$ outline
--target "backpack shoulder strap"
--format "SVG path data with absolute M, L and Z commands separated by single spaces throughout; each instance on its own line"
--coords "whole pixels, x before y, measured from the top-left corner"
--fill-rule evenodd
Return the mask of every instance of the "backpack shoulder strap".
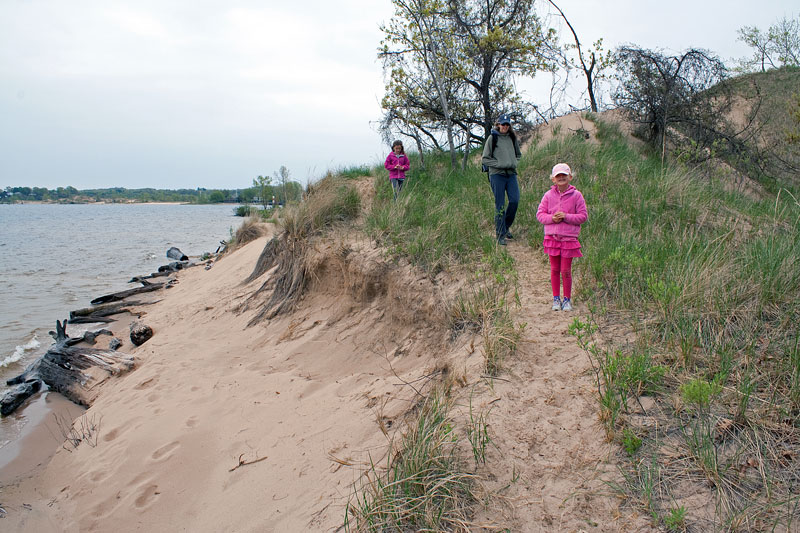
M 494 156 L 494 152 L 497 145 L 498 139 L 498 133 L 492 132 L 491 135 L 492 136 L 491 155 L 492 159 Z

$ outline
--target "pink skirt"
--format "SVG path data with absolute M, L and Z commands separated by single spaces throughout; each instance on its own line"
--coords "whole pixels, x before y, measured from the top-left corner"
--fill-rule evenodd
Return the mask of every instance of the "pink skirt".
M 581 245 L 577 239 L 563 240 L 559 240 L 550 235 L 544 236 L 543 247 L 544 253 L 551 256 L 561 256 L 566 258 L 583 257 L 581 250 Z

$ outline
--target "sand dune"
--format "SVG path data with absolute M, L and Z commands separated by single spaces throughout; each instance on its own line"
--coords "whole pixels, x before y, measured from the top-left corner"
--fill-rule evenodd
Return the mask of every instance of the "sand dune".
M 386 441 L 377 420 L 392 421 L 407 410 L 414 393 L 402 385 L 402 379 L 414 380 L 436 369 L 436 358 L 424 349 L 447 342 L 445 331 L 435 323 L 422 328 L 402 312 L 392 313 L 388 300 L 419 296 L 415 301 L 434 300 L 431 286 L 413 287 L 414 280 L 404 279 L 404 295 L 391 295 L 391 279 L 370 301 L 354 299 L 341 277 L 340 271 L 331 279 L 320 279 L 295 314 L 260 326 L 245 327 L 255 311 L 234 312 L 263 280 L 243 285 L 267 239 L 259 239 L 217 262 L 209 272 L 198 268 L 181 273 L 179 285 L 167 292 L 163 302 L 147 308 L 146 322 L 154 327 L 155 337 L 134 351 L 138 369 L 108 384 L 85 417 L 100 424 L 96 443 L 84 442 L 75 449 L 60 449 L 46 469 L 1 491 L 0 500 L 8 514 L 4 524 L 31 531 L 125 531 L 142 529 L 208 531 L 296 531 L 336 529 L 342 522 L 352 483 L 370 457 L 379 461 L 386 452 Z M 478 367 L 480 354 L 472 354 Z
M 621 516 L 616 499 L 604 493 L 601 475 L 614 475 L 613 458 L 595 414 L 589 365 L 565 331 L 571 317 L 547 312 L 547 267 L 522 243 L 508 246 L 522 266 L 522 302 L 516 318 L 528 324 L 518 355 L 502 378 L 491 383 L 481 377 L 483 364 L 479 338 L 466 334 L 452 340 L 442 305 L 459 283 L 443 274 L 433 281 L 407 265 L 386 263 L 382 253 L 358 235 L 342 234 L 318 242 L 314 282 L 294 313 L 247 328 L 261 302 L 248 300 L 265 276 L 243 286 L 267 240 L 262 237 L 216 262 L 210 270 L 195 268 L 179 273 L 179 284 L 165 293 L 161 302 L 147 307 L 145 321 L 156 330 L 153 339 L 129 352 L 136 356 L 137 369 L 106 384 L 93 406 L 82 416 L 99 426 L 94 436 L 74 448 L 63 446 L 45 467 L 0 489 L 4 531 L 337 531 L 342 524 L 354 484 L 370 461 L 383 462 L 389 445 L 381 427 L 398 432 L 420 389 L 435 382 L 442 369 L 458 374 L 460 410 L 472 399 L 476 408 L 493 409 L 490 424 L 494 443 L 487 466 L 477 472 L 500 497 L 476 516 L 476 523 L 510 526 L 513 531 L 577 531 L 591 523 L 600 531 L 646 530 L 646 521 Z

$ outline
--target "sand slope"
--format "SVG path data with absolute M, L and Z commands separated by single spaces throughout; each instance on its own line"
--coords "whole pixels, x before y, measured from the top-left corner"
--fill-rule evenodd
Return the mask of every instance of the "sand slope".
M 155 337 L 134 351 L 138 368 L 107 385 L 85 416 L 99 423 L 96 441 L 60 449 L 46 468 L 0 490 L 0 503 L 7 513 L 1 523 L 6 531 L 339 531 L 353 486 L 370 460 L 383 461 L 388 442 L 380 426 L 397 432 L 418 391 L 435 381 L 444 367 L 461 374 L 457 402 L 464 411 L 472 394 L 474 405 L 491 406 L 490 427 L 494 444 L 487 465 L 478 470 L 498 497 L 475 518 L 478 523 L 508 527 L 513 531 L 635 531 L 648 529 L 644 519 L 621 515 L 616 498 L 607 494 L 600 475 L 614 476 L 613 452 L 597 420 L 589 363 L 565 331 L 571 317 L 550 312 L 546 263 L 523 243 L 509 246 L 520 267 L 522 304 L 516 319 L 528 324 L 517 356 L 506 364 L 507 372 L 491 384 L 481 377 L 483 363 L 479 340 L 467 334 L 451 340 L 441 305 L 456 281 L 426 278 L 407 265 L 387 264 L 382 253 L 356 233 L 316 243 L 318 259 L 312 286 L 294 314 L 248 328 L 260 302 L 245 303 L 265 278 L 243 285 L 267 239 L 259 239 L 217 262 L 210 271 L 197 268 L 180 273 L 178 285 L 167 292 L 162 302 L 148 307 L 144 321 L 154 327 Z
M 388 448 L 378 420 L 391 428 L 408 408 L 414 395 L 402 384 L 436 372 L 436 358 L 431 347 L 447 343 L 447 332 L 438 324 L 406 323 L 408 305 L 389 305 L 413 296 L 417 309 L 437 300 L 429 282 L 402 276 L 402 295 L 390 283 L 367 294 L 355 280 L 364 278 L 364 273 L 348 272 L 344 265 L 320 265 L 321 278 L 294 315 L 247 329 L 246 324 L 256 311 L 234 312 L 263 280 L 242 287 L 267 239 L 260 239 L 216 263 L 210 271 L 196 268 L 181 273 L 180 283 L 166 294 L 164 301 L 148 308 L 144 321 L 153 326 L 155 337 L 134 351 L 138 369 L 109 384 L 85 416 L 101 423 L 96 445 L 82 443 L 76 450 L 60 449 L 44 472 L 2 489 L 0 500 L 7 513 L 2 525 L 25 531 L 134 531 L 142 529 L 204 531 L 327 531 L 341 526 L 352 484 L 370 457 L 380 461 Z M 357 268 L 369 268 L 369 253 L 356 253 Z M 472 354 L 476 367 L 480 366 L 480 354 Z M 448 344 L 456 353 L 466 347 Z

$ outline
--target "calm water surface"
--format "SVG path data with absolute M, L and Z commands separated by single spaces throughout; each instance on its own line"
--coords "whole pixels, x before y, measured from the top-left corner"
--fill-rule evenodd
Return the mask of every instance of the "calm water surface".
M 208 206 L 151 204 L 65 205 L 0 205 L 0 380 L 0 396 L 6 389 L 5 380 L 17 375 L 34 359 L 43 353 L 53 342 L 47 331 L 55 329 L 55 320 L 67 318 L 71 310 L 87 306 L 91 300 L 104 294 L 139 286 L 128 282 L 132 276 L 152 273 L 161 265 L 171 262 L 166 256 L 167 249 L 175 245 L 190 257 L 200 256 L 205 252 L 214 252 L 222 239 L 228 240 L 243 219 L 233 216 L 234 206 L 229 204 Z M 0 420 L 0 448 L 9 444 L 28 422 L 24 412 Z

